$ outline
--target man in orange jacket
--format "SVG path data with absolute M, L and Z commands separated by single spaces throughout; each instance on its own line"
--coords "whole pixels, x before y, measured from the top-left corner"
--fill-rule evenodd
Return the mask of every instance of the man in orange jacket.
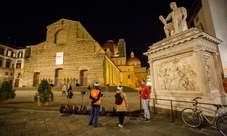
M 89 98 L 91 99 L 91 114 L 90 119 L 88 125 L 93 125 L 93 127 L 97 127 L 99 114 L 100 110 L 101 98 L 101 91 L 99 87 L 100 85 L 97 81 L 94 85 L 95 88 L 91 90 Z
M 149 100 L 148 102 L 150 95 L 151 92 L 148 86 L 146 85 L 146 81 L 142 80 L 144 81 L 141 81 L 137 79 L 137 80 L 140 85 L 141 86 L 139 90 L 141 95 L 140 98 L 141 96 L 141 101 L 144 111 L 144 116 L 141 118 L 146 121 L 144 122 L 150 122 L 150 117 L 149 104 Z

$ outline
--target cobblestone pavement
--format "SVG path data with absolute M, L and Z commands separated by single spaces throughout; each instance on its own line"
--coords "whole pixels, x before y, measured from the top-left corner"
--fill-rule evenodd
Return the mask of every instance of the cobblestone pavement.
M 180 119 L 176 119 L 173 123 L 169 117 L 165 117 L 161 115 L 152 116 L 151 121 L 147 122 L 142 121 L 139 116 L 126 116 L 124 128 L 118 128 L 118 117 L 109 115 L 103 116 L 99 116 L 98 127 L 94 128 L 92 126 L 88 126 L 89 115 L 73 114 L 63 114 L 59 112 L 60 104 L 68 104 L 68 99 L 64 96 L 61 95 L 61 92 L 57 91 L 54 92 L 55 98 L 54 102 L 50 103 L 49 106 L 43 107 L 38 107 L 36 103 L 32 99 L 32 97 L 35 93 L 35 91 L 16 91 L 17 95 L 15 99 L 11 100 L 9 104 L 0 104 L 0 136 L 58 136 L 56 135 L 66 136 L 123 136 L 123 135 L 140 136 L 148 135 L 153 136 L 220 136 L 220 134 L 217 130 L 212 128 L 207 125 L 201 128 L 191 128 L 184 124 Z M 139 101 L 138 92 L 126 92 L 129 99 L 129 105 L 130 111 L 136 110 L 140 109 Z M 114 101 L 113 94 L 109 97 L 103 97 L 102 101 L 102 105 L 106 108 L 107 111 L 111 111 L 113 106 Z M 73 105 L 81 105 L 82 97 L 80 93 L 75 93 L 72 99 L 69 100 L 69 103 Z M 89 102 L 88 95 L 83 95 L 83 104 L 89 108 Z

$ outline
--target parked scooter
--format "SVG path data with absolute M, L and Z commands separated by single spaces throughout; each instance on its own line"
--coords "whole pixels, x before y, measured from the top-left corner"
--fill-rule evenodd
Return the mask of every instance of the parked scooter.
M 68 97 L 68 104 L 64 105 L 63 103 L 60 107 L 60 113 L 66 113 L 70 114 L 73 113 L 74 109 L 73 111 L 73 106 L 71 105 L 69 105 L 69 98 L 70 100 L 73 96 L 73 94 L 71 90 L 68 92 L 67 99 Z
M 79 106 L 74 106 L 74 114 L 84 114 L 84 115 L 88 113 L 87 108 L 87 107 L 83 105 L 83 97 L 86 93 L 86 91 L 81 91 L 82 100 L 81 101 L 81 105 Z

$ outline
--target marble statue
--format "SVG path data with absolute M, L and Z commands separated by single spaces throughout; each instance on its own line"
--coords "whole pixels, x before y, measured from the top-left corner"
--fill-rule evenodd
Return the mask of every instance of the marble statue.
M 168 37 L 175 34 L 183 31 L 188 29 L 186 20 L 187 16 L 187 10 L 183 7 L 179 7 L 178 9 L 176 2 L 171 2 L 170 5 L 171 10 L 172 8 L 172 13 L 171 11 L 165 19 L 161 14 L 159 17 L 159 18 L 162 22 L 164 25 L 164 31 L 166 35 L 166 37 Z M 169 23 L 166 22 L 170 20 L 171 20 L 173 21 Z

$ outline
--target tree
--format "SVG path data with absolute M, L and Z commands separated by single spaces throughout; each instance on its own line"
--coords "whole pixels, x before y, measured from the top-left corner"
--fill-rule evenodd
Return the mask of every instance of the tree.
M 39 85 L 38 90 L 38 91 L 34 96 L 34 100 L 37 101 L 38 101 L 38 98 L 40 102 L 52 102 L 54 100 L 54 96 L 52 90 L 51 92 L 51 87 L 48 82 L 47 80 L 43 79 Z

